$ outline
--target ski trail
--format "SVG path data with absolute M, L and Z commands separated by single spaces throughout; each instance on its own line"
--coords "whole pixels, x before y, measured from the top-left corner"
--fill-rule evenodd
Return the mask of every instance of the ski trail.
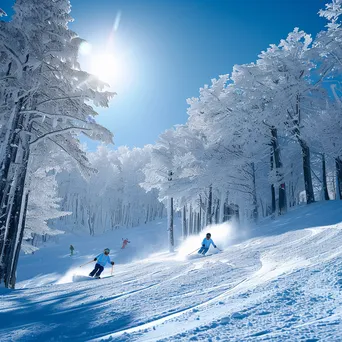
M 169 315 L 164 316 L 146 323 L 143 323 L 127 329 L 122 330 L 100 337 L 93 339 L 87 341 L 91 342 L 102 341 L 105 339 L 112 339 L 117 337 L 123 334 L 128 334 L 132 333 L 151 328 L 154 326 L 159 325 L 167 321 L 175 318 L 187 313 L 191 311 L 208 305 L 219 300 L 220 299 L 230 294 L 240 286 L 243 283 L 249 278 L 245 278 L 234 285 L 229 289 L 218 295 L 208 300 L 197 305 L 191 306 L 185 308 L 175 312 Z
M 111 299 L 115 299 L 115 300 L 119 298 L 127 297 L 133 294 L 139 293 L 148 289 L 150 289 L 159 285 L 161 284 L 159 283 L 154 283 L 154 284 L 134 290 L 126 292 L 121 293 L 121 294 L 116 295 Z

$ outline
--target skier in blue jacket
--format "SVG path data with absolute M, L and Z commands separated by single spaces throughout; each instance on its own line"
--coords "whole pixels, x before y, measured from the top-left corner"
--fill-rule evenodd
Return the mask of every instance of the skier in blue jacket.
M 216 246 L 211 238 L 211 234 L 209 233 L 207 233 L 206 236 L 202 242 L 202 246 L 198 252 L 200 254 L 205 255 L 208 251 L 211 244 L 215 247 L 213 248 L 217 248 L 217 246 Z
M 100 275 L 104 269 L 105 265 L 108 263 L 112 265 L 114 265 L 114 261 L 111 261 L 109 256 L 110 250 L 107 248 L 106 248 L 103 253 L 100 254 L 94 258 L 94 262 L 95 260 L 97 262 L 94 269 L 89 275 L 89 276 L 99 278 L 100 276 Z

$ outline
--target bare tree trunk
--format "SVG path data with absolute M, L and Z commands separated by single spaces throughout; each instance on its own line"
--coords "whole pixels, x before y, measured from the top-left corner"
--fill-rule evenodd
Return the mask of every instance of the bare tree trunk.
M 313 186 L 312 181 L 311 169 L 310 150 L 306 143 L 301 139 L 299 139 L 299 142 L 302 149 L 303 165 L 304 180 L 305 186 L 306 198 L 307 204 L 309 204 L 315 202 Z
M 224 209 L 223 222 L 225 222 L 229 221 L 230 217 L 230 209 L 228 196 L 229 194 L 227 190 L 226 197 L 224 203 Z
M 291 178 L 290 192 L 291 196 L 289 197 L 291 197 L 290 202 L 290 206 L 294 207 L 296 204 L 295 187 L 293 177 L 293 163 L 291 163 L 291 174 L 290 172 Z
M 267 216 L 266 215 L 266 213 L 262 199 L 261 197 L 259 201 L 260 203 L 262 216 L 263 217 Z
M 169 240 L 169 250 L 171 253 L 174 252 L 174 233 L 173 226 L 174 218 L 173 201 L 173 197 L 171 197 L 170 200 L 169 209 L 168 222 Z
M 297 119 L 293 122 L 295 125 L 293 132 L 297 139 L 299 143 L 302 150 L 303 166 L 304 181 L 305 185 L 306 198 L 307 204 L 315 202 L 313 186 L 312 181 L 311 169 L 310 150 L 307 144 L 301 137 L 299 126 L 301 122 L 300 98 L 301 96 L 297 95 L 296 109 L 296 113 Z
M 194 233 L 193 218 L 193 213 L 192 206 L 190 203 L 189 210 L 189 231 L 192 236 Z
M 24 202 L 21 207 L 21 214 L 22 216 L 19 225 L 20 223 L 20 232 L 17 239 L 14 252 L 14 258 L 13 258 L 11 270 L 9 276 L 9 287 L 11 288 L 15 288 L 16 280 L 16 272 L 19 259 L 19 255 L 24 234 L 26 218 L 27 208 L 28 204 L 29 192 L 28 190 L 24 197 Z M 46 236 L 45 239 L 46 241 Z
M 199 233 L 197 231 L 197 214 L 194 210 L 193 215 L 194 226 L 193 224 L 194 227 L 193 230 L 195 234 Z
M 324 200 L 330 200 L 329 196 L 327 183 L 326 168 L 325 154 L 323 152 L 322 157 L 322 184 Z
M 224 211 L 223 222 L 227 222 L 229 220 L 228 211 L 228 206 L 226 201 L 224 204 Z
M 10 119 L 11 125 L 7 130 L 5 141 L 1 142 L 1 148 L 3 151 L 3 160 L 1 160 L 0 169 L 0 201 L 3 202 L 5 198 L 3 198 L 6 193 L 5 189 L 7 184 L 7 180 L 10 172 L 11 172 L 10 168 L 16 158 L 20 137 L 16 130 L 17 128 L 21 126 L 25 115 L 20 115 L 20 109 L 24 100 L 22 98 L 18 103 L 12 110 Z
M 276 211 L 276 202 L 275 189 L 274 184 L 271 184 L 271 209 L 272 215 L 274 215 Z M 271 171 L 273 171 L 274 167 L 274 155 L 272 150 L 271 149 L 270 159 Z
M 207 225 L 211 225 L 212 223 L 212 185 L 210 185 L 209 190 L 208 198 L 207 211 Z
M 258 207 L 257 196 L 256 185 L 255 164 L 253 163 L 251 163 L 252 173 L 252 179 L 253 187 L 252 194 L 253 200 L 252 198 L 253 204 L 253 218 L 256 223 L 258 220 Z
M 28 130 L 27 118 L 22 114 L 20 112 L 27 97 L 23 96 L 17 102 L 13 108 L 9 117 L 7 124 L 5 136 L 4 141 L 1 141 L 1 145 L 0 150 L 1 150 L 0 157 L 4 159 L 2 159 L 0 165 L 0 202 L 2 203 L 7 193 L 5 189 L 6 187 L 7 181 L 6 181 L 9 177 L 10 167 L 12 163 L 16 160 L 19 146 L 21 143 L 26 144 L 30 143 L 28 137 L 23 138 L 21 142 L 20 131 L 24 129 Z M 9 75 L 12 67 L 12 63 L 10 63 L 8 69 L 7 74 Z M 28 66 L 27 65 L 22 69 L 24 74 L 27 70 Z M 29 53 L 26 56 L 26 64 L 29 59 Z M 0 222 L 0 227 L 3 227 L 2 222 Z M 21 95 L 18 92 L 16 95 L 17 96 Z M 1 231 L 0 233 L 0 240 L 1 238 Z M 27 144 L 27 150 L 29 147 Z
M 183 240 L 185 240 L 187 236 L 187 232 L 186 219 L 186 207 L 184 204 L 182 211 L 182 230 Z
M 220 207 L 220 200 L 218 199 L 216 200 L 215 213 L 215 224 L 218 224 L 219 223 Z
M 295 192 L 295 188 L 293 182 L 292 183 L 291 189 L 292 201 L 293 199 L 292 206 L 294 207 L 296 204 Z
M 224 192 L 222 190 L 220 198 L 219 215 L 219 223 L 222 223 L 223 222 L 224 212 L 225 196 Z
M 240 221 L 240 207 L 237 205 L 235 205 L 234 208 L 234 218 L 238 221 Z
M 272 144 L 274 156 L 275 168 L 276 166 L 277 181 L 280 182 L 279 189 L 278 187 L 279 193 L 279 213 L 280 215 L 286 213 L 287 209 L 286 192 L 286 188 L 284 180 L 284 176 L 282 170 L 282 163 L 281 159 L 279 143 L 277 133 L 277 129 L 272 127 L 271 131 L 272 137 Z
M 199 228 L 198 232 L 200 232 L 202 230 L 204 221 L 203 220 L 202 215 L 203 217 L 202 212 L 202 199 L 200 198 L 199 214 Z
M 4 234 L 1 238 L 0 261 L 0 282 L 4 281 L 6 288 L 14 288 L 15 284 L 15 269 L 12 267 L 16 267 L 17 263 L 16 257 L 19 257 L 18 248 L 20 249 L 24 227 L 22 225 L 21 215 L 26 214 L 21 212 L 27 208 L 23 200 L 25 189 L 25 183 L 28 164 L 29 154 L 28 137 L 18 144 L 18 152 L 16 155 L 15 165 L 13 165 L 14 174 L 9 174 L 10 179 L 8 179 L 10 186 L 6 187 L 6 191 L 4 195 L 7 197 L 7 205 L 1 208 L 1 217 L 6 217 Z
M 336 199 L 342 200 L 342 162 L 339 156 L 335 161 L 336 169 Z
M 20 158 L 23 156 L 18 156 L 18 152 L 19 146 L 22 146 L 20 139 L 19 133 L 16 132 L 16 125 L 22 124 L 23 119 L 23 115 L 19 116 L 19 111 L 16 106 L 13 110 L 14 115 L 12 127 L 9 129 L 11 133 L 10 137 L 8 142 L 9 146 L 5 146 L 5 159 L 1 162 L 0 169 L 0 214 L 0 254 L 3 249 L 6 233 L 8 217 L 8 211 L 11 211 L 6 207 L 11 205 L 11 197 L 10 195 L 13 184 L 17 182 L 18 172 L 21 163 L 26 162 Z

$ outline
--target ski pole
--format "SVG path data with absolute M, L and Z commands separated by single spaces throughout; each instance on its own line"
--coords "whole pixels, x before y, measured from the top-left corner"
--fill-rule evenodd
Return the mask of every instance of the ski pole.
M 95 260 L 92 260 L 88 262 L 79 266 L 80 267 L 82 267 L 94 261 Z
M 188 256 L 194 253 L 200 249 L 198 248 L 189 254 L 188 255 Z
M 114 265 L 112 265 L 111 271 L 111 275 L 113 275 Z

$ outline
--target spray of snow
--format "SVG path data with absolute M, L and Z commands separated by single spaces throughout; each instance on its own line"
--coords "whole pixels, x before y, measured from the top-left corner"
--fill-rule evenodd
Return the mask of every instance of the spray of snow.
M 73 277 L 77 275 L 81 275 L 88 274 L 92 269 L 92 267 L 87 267 L 86 271 L 84 266 L 84 268 L 76 267 L 70 269 L 55 283 L 58 284 L 63 284 L 70 283 L 73 281 Z
M 211 236 L 214 242 L 217 246 L 219 250 L 223 250 L 229 246 L 235 241 L 241 238 L 245 238 L 248 234 L 246 229 L 241 229 L 235 221 L 231 221 L 223 223 L 212 225 L 205 227 L 201 233 L 197 235 L 193 235 L 187 238 L 179 247 L 178 252 L 177 259 L 183 260 L 191 253 L 195 254 L 201 246 L 202 241 L 205 237 L 207 233 L 211 233 Z M 215 253 L 216 250 L 211 246 L 208 253 Z

